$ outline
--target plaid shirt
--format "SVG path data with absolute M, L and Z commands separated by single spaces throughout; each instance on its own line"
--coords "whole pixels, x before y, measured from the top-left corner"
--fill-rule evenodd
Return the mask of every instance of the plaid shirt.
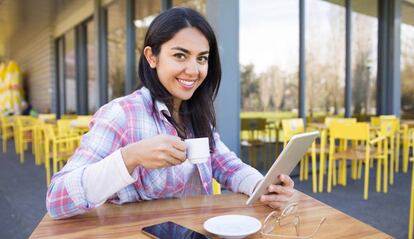
M 122 147 L 139 140 L 161 134 L 177 135 L 177 131 L 165 118 L 164 113 L 169 114 L 167 107 L 162 103 L 156 101 L 154 107 L 152 98 L 148 89 L 142 88 L 129 95 L 113 100 L 99 109 L 94 116 L 90 124 L 90 131 L 83 136 L 79 147 L 62 170 L 53 176 L 52 181 L 47 193 L 46 204 L 49 214 L 55 218 L 64 218 L 83 213 L 97 206 L 87 200 L 82 182 L 82 176 L 86 167 L 103 159 Z M 156 169 L 146 169 L 140 166 L 136 168 L 132 174 L 136 181 L 119 191 L 109 198 L 110 202 L 118 204 L 130 202 L 163 198 L 174 198 L 196 194 L 212 194 L 212 176 L 223 186 L 235 192 L 239 191 L 240 182 L 247 177 L 251 176 L 259 180 L 262 176 L 257 170 L 241 162 L 241 160 L 222 143 L 218 134 L 214 132 L 216 146 L 207 163 L 198 164 L 192 169 L 185 163 L 171 167 Z M 190 171 L 195 175 L 187 175 Z

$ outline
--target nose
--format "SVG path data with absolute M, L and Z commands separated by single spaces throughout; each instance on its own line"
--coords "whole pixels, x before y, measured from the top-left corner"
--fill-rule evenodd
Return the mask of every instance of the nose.
M 186 66 L 185 73 L 189 75 L 194 76 L 199 74 L 199 66 L 196 60 L 189 60 Z

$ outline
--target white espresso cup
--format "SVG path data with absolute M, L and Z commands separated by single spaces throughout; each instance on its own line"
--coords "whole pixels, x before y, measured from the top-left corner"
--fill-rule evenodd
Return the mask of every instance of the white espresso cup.
M 186 151 L 187 158 L 191 163 L 196 164 L 203 163 L 207 162 L 210 155 L 209 144 L 209 139 L 210 138 L 207 137 L 203 138 L 196 138 L 188 139 L 184 140 L 185 143 L 187 148 Z

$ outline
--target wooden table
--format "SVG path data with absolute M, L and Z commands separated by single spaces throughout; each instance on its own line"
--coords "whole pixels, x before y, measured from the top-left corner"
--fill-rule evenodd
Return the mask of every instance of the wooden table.
M 259 202 L 250 207 L 245 205 L 247 197 L 241 194 L 228 194 L 192 197 L 184 199 L 174 199 L 158 200 L 118 205 L 106 204 L 86 214 L 63 220 L 53 220 L 47 214 L 42 220 L 29 238 L 148 238 L 140 232 L 142 227 L 169 220 L 207 235 L 213 238 L 216 238 L 203 229 L 203 223 L 209 218 L 220 215 L 231 214 L 241 214 L 255 217 L 263 222 L 265 216 L 273 210 Z M 314 238 L 390 238 L 392 237 L 370 226 L 327 205 L 322 203 L 311 197 L 297 191 L 293 201 L 299 202 L 300 207 L 298 212 L 301 219 L 300 231 L 305 235 L 314 229 L 322 217 L 328 217 Z M 248 238 L 261 238 L 259 232 Z M 279 233 L 283 233 L 290 228 L 283 228 Z

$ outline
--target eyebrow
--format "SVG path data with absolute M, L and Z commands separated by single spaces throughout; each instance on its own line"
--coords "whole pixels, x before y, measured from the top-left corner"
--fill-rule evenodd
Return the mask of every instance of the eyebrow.
M 180 47 L 176 46 L 178 47 L 173 47 L 170 49 L 182 51 L 183 52 L 187 54 L 191 53 L 190 52 L 190 51 L 184 48 Z M 204 52 L 200 52 L 199 55 L 204 55 L 209 53 L 209 51 L 202 51 Z

